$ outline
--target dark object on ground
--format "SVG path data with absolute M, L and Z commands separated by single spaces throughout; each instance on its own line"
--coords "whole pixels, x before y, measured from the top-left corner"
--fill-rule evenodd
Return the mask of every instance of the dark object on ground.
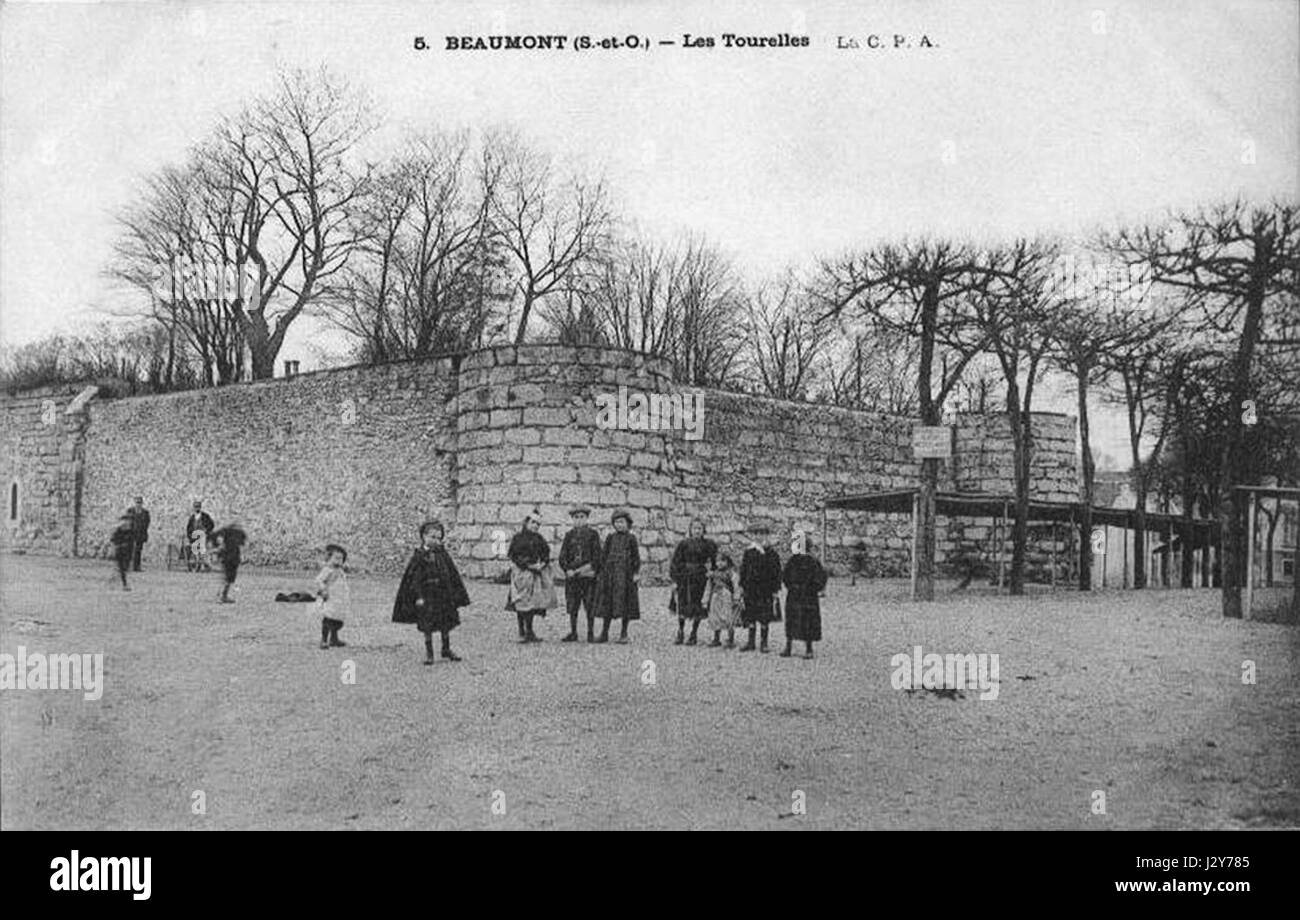
M 316 598 L 314 594 L 307 592 L 295 591 L 286 593 L 282 592 L 276 594 L 275 599 L 278 602 L 286 602 L 307 603 L 314 602 Z

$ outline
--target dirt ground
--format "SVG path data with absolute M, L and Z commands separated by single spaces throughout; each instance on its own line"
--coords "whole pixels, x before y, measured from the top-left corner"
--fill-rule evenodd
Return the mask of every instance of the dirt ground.
M 501 586 L 478 582 L 452 642 L 465 661 L 424 667 L 418 631 L 388 622 L 397 579 L 352 576 L 353 614 L 342 634 L 349 647 L 322 652 L 311 605 L 274 603 L 276 591 L 309 588 L 311 573 L 243 570 L 236 605 L 216 604 L 217 576 L 146 570 L 126 593 L 114 588 L 109 563 L 19 556 L 0 556 L 0 652 L 103 652 L 103 699 L 86 702 L 79 691 L 0 691 L 0 827 L 8 829 L 271 828 L 1233 828 L 1300 827 L 1300 631 L 1292 625 L 1222 620 L 1212 590 L 1035 594 L 1027 598 L 945 593 L 932 606 L 909 603 L 904 582 L 830 583 L 816 660 L 675 645 L 663 587 L 642 590 L 646 618 L 634 625 L 632 645 L 560 644 L 565 625 L 554 611 L 541 627 L 542 645 L 519 646 Z M 917 645 L 936 653 L 998 653 L 1001 683 L 997 700 L 895 690 L 890 658 Z M 1242 684 L 1246 659 L 1256 665 L 1256 684 Z M 1091 814 L 1097 789 L 1105 793 L 1105 815 Z M 202 791 L 207 814 L 193 814 L 196 791 Z M 355 684 L 342 680 L 347 661 L 355 664 Z

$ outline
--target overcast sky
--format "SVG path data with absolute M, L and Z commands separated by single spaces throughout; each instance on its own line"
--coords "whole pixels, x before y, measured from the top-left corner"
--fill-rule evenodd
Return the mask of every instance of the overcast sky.
M 1080 231 L 1099 223 L 1242 193 L 1255 198 L 1297 195 L 1298 5 L 1290 0 L 1113 3 L 1019 2 L 907 3 L 453 3 L 4 3 L 0 20 L 0 338 L 11 345 L 93 320 L 95 311 L 124 302 L 101 275 L 113 236 L 112 213 L 130 200 L 141 176 L 184 157 L 186 149 L 243 99 L 267 90 L 277 67 L 325 64 L 368 90 L 391 126 L 518 126 L 539 146 L 606 172 L 626 211 L 655 233 L 688 229 L 705 234 L 753 273 L 906 233 L 934 232 L 988 239 L 1041 230 Z M 544 34 L 647 37 L 679 43 L 645 51 L 447 52 L 443 35 Z M 746 50 L 722 48 L 722 33 L 777 35 L 809 35 L 809 48 Z M 887 46 L 896 32 L 908 37 L 907 49 L 838 50 L 838 37 L 879 35 Z M 687 33 L 716 38 L 714 48 L 681 48 Z M 300 335 L 280 357 L 312 358 Z M 425 35 L 432 49 L 414 51 L 414 36 Z

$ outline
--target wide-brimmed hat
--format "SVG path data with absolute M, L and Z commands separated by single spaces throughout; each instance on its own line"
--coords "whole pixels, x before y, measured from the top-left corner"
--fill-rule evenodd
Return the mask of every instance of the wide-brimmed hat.
M 631 527 L 633 523 L 630 513 L 622 509 L 617 509 L 611 516 L 611 525 L 621 518 L 627 521 L 629 527 Z
M 590 508 L 584 505 L 577 505 L 570 509 L 569 514 L 571 517 L 581 515 L 589 516 L 591 512 Z

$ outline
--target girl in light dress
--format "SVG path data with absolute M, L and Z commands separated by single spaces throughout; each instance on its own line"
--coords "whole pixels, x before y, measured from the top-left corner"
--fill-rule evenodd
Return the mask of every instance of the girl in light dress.
M 708 572 L 708 585 L 704 605 L 708 612 L 708 626 L 715 632 L 710 647 L 722 647 L 721 632 L 725 629 L 728 637 L 725 647 L 731 649 L 735 647 L 735 627 L 740 621 L 740 608 L 742 603 L 738 595 L 739 587 L 731 557 L 723 552 L 717 559 L 716 568 Z

